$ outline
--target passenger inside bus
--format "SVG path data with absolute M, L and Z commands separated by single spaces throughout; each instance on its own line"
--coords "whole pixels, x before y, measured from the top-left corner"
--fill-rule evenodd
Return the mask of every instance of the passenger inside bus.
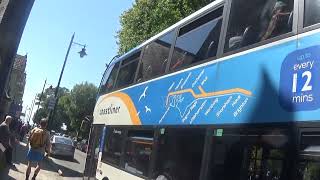
M 232 5 L 229 24 L 227 34 L 225 49 L 226 52 L 230 51 L 256 43 L 268 39 L 284 34 L 291 31 L 292 27 L 293 7 L 293 0 L 267 0 L 263 1 L 251 0 L 239 0 L 237 1 L 233 1 L 234 4 Z

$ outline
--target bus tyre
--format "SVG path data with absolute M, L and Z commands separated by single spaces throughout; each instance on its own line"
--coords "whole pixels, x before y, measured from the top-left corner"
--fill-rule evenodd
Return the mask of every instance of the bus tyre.
M 106 177 L 105 177 L 101 180 L 110 180 Z

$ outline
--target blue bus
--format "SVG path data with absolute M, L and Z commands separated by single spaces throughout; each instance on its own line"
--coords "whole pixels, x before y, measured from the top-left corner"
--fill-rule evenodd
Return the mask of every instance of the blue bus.
M 111 61 L 102 78 L 99 95 L 93 115 L 94 119 L 90 137 L 89 157 L 94 160 L 88 162 L 86 167 L 93 167 L 96 179 L 121 180 L 139 180 L 144 179 L 167 180 L 310 180 L 320 179 L 320 31 L 320 0 L 216 0 L 123 55 Z M 95 155 L 94 144 L 98 147 Z M 98 163 L 93 166 L 95 157 Z

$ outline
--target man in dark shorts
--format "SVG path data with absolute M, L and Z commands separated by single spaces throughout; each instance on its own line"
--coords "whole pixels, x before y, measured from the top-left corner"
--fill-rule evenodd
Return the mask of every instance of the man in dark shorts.
M 6 161 L 9 166 L 14 167 L 14 165 L 12 163 L 12 144 L 15 142 L 12 142 L 13 138 L 12 139 L 12 135 L 10 131 L 9 126 L 12 120 L 12 117 L 8 115 L 5 118 L 4 122 L 1 123 L 0 128 L 0 143 L 4 146 L 5 150 Z
M 31 172 L 31 164 L 32 162 L 36 162 L 37 164 L 32 180 L 35 180 L 40 170 L 40 163 L 43 159 L 45 155 L 45 151 L 50 152 L 51 145 L 50 142 L 50 134 L 46 129 L 48 123 L 47 119 L 43 118 L 40 122 L 40 128 L 37 127 L 32 130 L 30 134 L 29 141 L 29 150 L 27 154 L 28 166 L 26 173 L 26 180 L 28 180 Z

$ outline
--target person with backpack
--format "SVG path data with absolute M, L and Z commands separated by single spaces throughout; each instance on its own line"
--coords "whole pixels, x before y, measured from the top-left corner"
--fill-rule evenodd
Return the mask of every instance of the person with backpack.
M 35 180 L 40 170 L 40 163 L 43 159 L 46 151 L 50 154 L 50 145 L 51 147 L 50 140 L 50 133 L 46 129 L 48 122 L 46 118 L 42 118 L 40 122 L 40 128 L 36 127 L 33 129 L 31 131 L 29 139 L 29 150 L 27 154 L 28 166 L 26 173 L 26 180 L 28 180 L 31 172 L 31 164 L 32 162 L 36 162 L 37 164 L 32 180 Z

